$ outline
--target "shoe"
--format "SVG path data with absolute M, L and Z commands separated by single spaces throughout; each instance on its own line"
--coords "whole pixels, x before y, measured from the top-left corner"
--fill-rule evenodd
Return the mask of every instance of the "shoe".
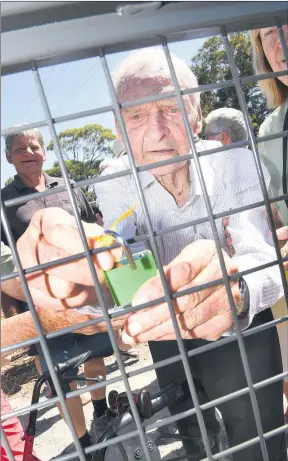
M 108 425 L 108 420 L 106 415 L 101 416 L 103 417 L 97 418 L 94 411 L 90 430 L 90 434 L 93 444 L 95 444 L 104 431 L 107 429 Z

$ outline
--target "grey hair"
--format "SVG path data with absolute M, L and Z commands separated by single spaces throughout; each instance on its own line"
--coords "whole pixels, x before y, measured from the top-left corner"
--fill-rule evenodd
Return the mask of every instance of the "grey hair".
M 129 83 L 132 79 L 141 82 L 142 78 L 156 77 L 163 81 L 171 78 L 171 76 L 165 54 L 161 46 L 137 50 L 129 54 L 127 58 L 123 60 L 113 74 L 113 82 L 119 100 L 121 100 Z M 172 61 L 179 84 L 181 89 L 194 88 L 198 86 L 197 78 L 187 65 L 180 59 L 171 53 Z M 193 106 L 195 107 L 200 104 L 200 93 L 196 93 L 189 95 Z
M 22 135 L 28 137 L 36 137 L 42 149 L 45 150 L 44 141 L 43 137 L 40 131 L 41 130 L 34 128 L 36 129 L 24 130 L 17 133 L 9 134 L 4 136 L 5 146 L 5 148 L 6 152 L 10 152 L 13 145 L 15 139 Z
M 244 119 L 242 112 L 233 108 L 227 108 L 223 108 L 217 109 L 209 113 L 209 114 L 206 118 L 206 127 L 205 131 L 208 135 L 208 133 L 219 134 L 223 132 L 228 133 L 230 137 L 232 142 L 242 141 L 248 139 L 248 135 Z

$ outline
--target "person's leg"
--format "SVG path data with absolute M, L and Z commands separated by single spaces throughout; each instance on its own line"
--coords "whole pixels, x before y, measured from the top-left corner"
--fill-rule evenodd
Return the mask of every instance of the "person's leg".
M 36 355 L 35 358 L 35 366 L 40 376 L 42 374 L 41 363 L 40 364 L 40 359 L 39 355 Z
M 86 425 L 83 410 L 82 402 L 79 396 L 70 399 L 66 399 L 66 403 L 77 434 L 79 439 L 85 435 L 86 431 Z M 77 390 L 77 383 L 78 382 L 74 381 L 69 384 L 71 390 Z M 57 404 L 58 409 L 62 417 L 66 421 L 63 412 L 61 404 Z
M 77 355 L 77 351 L 73 334 L 66 334 L 66 335 L 48 340 L 48 344 L 51 357 L 54 364 L 61 363 Z M 82 404 L 82 402 L 79 396 L 65 400 L 77 434 L 80 440 L 86 433 L 86 427 Z M 38 349 L 40 358 L 41 368 L 43 372 L 47 370 L 47 365 L 40 346 Z M 70 388 L 73 390 L 77 389 L 77 383 L 75 382 L 70 383 Z M 70 370 L 68 375 L 77 375 L 77 370 Z M 57 404 L 61 416 L 63 417 L 63 411 L 61 405 Z
M 157 375 L 159 385 L 161 389 L 173 382 L 182 384 L 184 392 L 183 397 L 174 404 L 168 406 L 171 415 L 176 415 L 184 411 L 189 410 L 194 407 L 193 403 L 186 379 L 182 361 L 179 361 L 170 365 L 159 368 L 155 370 Z M 193 460 L 197 461 L 203 459 L 205 455 L 201 433 L 196 414 L 182 419 L 176 422 L 177 427 L 181 436 L 189 436 L 191 440 L 183 440 L 183 445 L 187 455 L 193 455 Z M 155 342 L 149 342 L 149 346 L 153 361 L 155 363 L 179 354 L 179 350 L 176 341 L 159 341 Z M 212 453 L 218 452 L 216 443 L 219 425 L 216 419 L 214 409 L 210 409 L 203 412 L 203 416 L 208 435 Z M 190 367 L 200 404 L 206 403 L 208 400 L 200 381 L 195 376 L 195 371 L 192 359 L 189 359 Z M 187 351 L 199 345 L 199 341 L 183 341 Z
M 77 350 L 79 354 L 90 350 L 93 358 L 88 361 L 84 364 L 84 373 L 87 378 L 95 378 L 98 376 L 102 376 L 106 379 L 106 371 L 103 357 L 109 356 L 113 354 L 113 350 L 109 336 L 107 333 L 100 333 L 93 335 L 89 335 L 75 334 L 75 338 L 77 345 Z M 97 390 L 91 392 L 91 397 L 96 419 L 97 418 L 101 418 L 105 413 L 107 409 L 106 396 L 106 386 Z M 92 384 L 88 380 L 87 385 Z
M 237 341 L 195 356 L 195 363 L 197 375 L 200 379 L 208 399 L 212 400 L 246 387 L 247 384 Z M 254 384 L 282 373 L 281 357 L 276 327 L 244 338 L 245 345 L 252 377 Z M 245 394 L 218 406 L 225 424 L 230 446 L 234 446 L 258 436 L 253 411 L 249 394 Z M 264 433 L 268 432 L 284 424 L 283 405 L 283 382 L 280 380 L 275 383 L 256 390 L 256 395 L 260 413 L 261 421 Z M 269 459 L 277 461 L 287 461 L 285 450 L 285 433 L 270 438 L 266 441 Z M 259 442 L 249 447 L 233 454 L 233 461 L 262 461 L 262 457 Z M 256 316 L 251 327 L 255 327 L 273 320 L 271 310 L 266 310 Z
M 98 376 L 102 376 L 105 380 L 106 378 L 106 370 L 104 360 L 101 356 L 100 358 L 93 358 L 84 364 L 84 375 L 88 378 L 94 378 Z M 90 392 L 92 400 L 101 400 L 106 398 L 106 388 L 104 387 Z M 86 381 L 87 386 L 91 385 L 91 381 Z

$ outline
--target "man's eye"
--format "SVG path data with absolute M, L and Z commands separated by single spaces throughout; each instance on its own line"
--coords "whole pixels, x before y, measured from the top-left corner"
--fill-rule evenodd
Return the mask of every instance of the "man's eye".
M 264 35 L 264 37 L 271 35 L 272 33 L 276 31 L 276 28 L 272 28 L 268 30 L 267 30 Z
M 130 117 L 134 120 L 139 120 L 141 118 L 141 114 L 137 113 L 135 114 L 134 114 Z
M 178 113 L 179 112 L 179 108 L 177 107 L 171 107 L 170 109 L 169 107 L 169 112 L 172 113 Z

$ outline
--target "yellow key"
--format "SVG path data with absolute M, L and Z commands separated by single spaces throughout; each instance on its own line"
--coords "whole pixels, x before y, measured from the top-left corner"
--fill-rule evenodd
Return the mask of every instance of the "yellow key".
M 115 231 L 118 224 L 123 220 L 130 216 L 136 208 L 137 204 L 136 204 L 130 208 L 126 211 L 119 217 L 115 220 L 109 228 L 109 230 L 111 230 Z M 113 245 L 114 241 L 114 237 L 110 235 L 99 235 L 101 236 L 90 237 L 93 239 L 97 240 L 101 247 Z

